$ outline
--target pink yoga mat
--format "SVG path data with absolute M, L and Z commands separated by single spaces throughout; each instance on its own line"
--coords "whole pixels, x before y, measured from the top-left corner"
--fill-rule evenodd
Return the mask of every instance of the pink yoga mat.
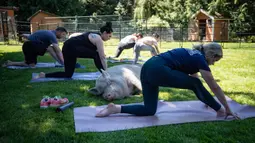
M 88 107 L 84 107 L 74 108 L 74 113 L 75 129 L 76 133 L 87 132 L 102 132 L 122 130 L 140 128 L 163 125 L 185 123 L 194 122 L 215 121 L 229 121 L 233 118 L 229 118 L 226 120 L 223 118 L 216 118 L 216 112 L 210 108 L 206 108 L 204 104 L 200 101 L 184 101 L 170 102 L 158 101 L 158 108 L 156 114 L 153 116 L 144 116 L 140 117 L 128 114 L 115 114 L 108 117 L 98 118 L 94 117 L 97 112 L 106 107 L 106 105 L 102 106 L 92 107 L 93 106 Z M 241 119 L 249 118 L 251 117 L 255 117 L 255 107 L 250 106 L 246 105 L 242 105 L 234 101 L 229 98 L 227 98 L 229 104 L 233 112 L 237 113 Z M 141 102 L 136 104 L 142 104 Z

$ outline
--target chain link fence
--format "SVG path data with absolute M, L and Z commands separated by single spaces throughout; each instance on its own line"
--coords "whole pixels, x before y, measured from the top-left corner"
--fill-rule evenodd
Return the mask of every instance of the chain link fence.
M 152 21 L 141 19 L 132 19 L 131 17 L 127 17 L 115 15 L 94 15 L 90 16 L 79 16 L 57 17 L 45 17 L 44 24 L 32 24 L 27 22 L 18 21 L 11 25 L 16 28 L 18 32 L 13 32 L 13 30 L 9 30 L 9 40 L 17 41 L 21 41 L 20 36 L 14 35 L 17 34 L 19 35 L 24 34 L 30 34 L 30 29 L 34 28 L 37 30 L 53 30 L 60 26 L 65 27 L 70 35 L 77 32 L 81 33 L 90 31 L 95 32 L 99 32 L 100 27 L 104 25 L 108 21 L 112 21 L 113 34 L 112 39 L 105 44 L 108 46 L 117 46 L 119 41 L 126 36 L 135 33 L 141 33 L 145 36 L 150 36 L 154 33 L 160 34 L 160 46 L 164 46 L 167 43 L 173 43 L 174 47 L 179 47 L 192 46 L 192 44 L 208 42 L 209 41 L 215 41 L 220 43 L 226 48 L 230 48 L 232 47 L 227 47 L 228 43 L 234 43 L 236 47 L 242 47 L 242 43 L 249 43 L 250 47 L 255 47 L 255 31 L 245 32 L 242 28 L 238 29 L 234 29 L 233 23 L 228 24 L 214 25 L 215 26 L 209 25 L 208 27 L 208 22 L 203 23 L 199 23 L 199 26 L 191 23 L 187 24 L 179 23 L 173 23 L 169 24 L 165 22 L 159 21 Z M 8 23 L 7 25 L 9 26 L 12 24 Z M 215 29 L 213 34 L 212 29 Z M 66 38 L 61 41 L 65 41 L 67 37 Z M 2 39 L 1 36 L 0 34 L 0 39 Z M 215 38 L 217 34 L 217 39 Z M 2 26 L 2 20 L 1 23 Z

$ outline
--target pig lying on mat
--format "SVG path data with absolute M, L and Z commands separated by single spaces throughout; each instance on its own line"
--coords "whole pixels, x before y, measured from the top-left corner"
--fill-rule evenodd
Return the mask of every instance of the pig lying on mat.
M 125 97 L 131 96 L 141 91 L 142 91 L 142 89 L 140 79 L 141 65 L 122 64 L 124 65 L 119 65 L 108 68 L 106 71 L 102 70 L 102 75 L 96 80 L 96 84 L 94 88 L 89 89 L 89 93 L 95 95 L 102 95 L 104 99 L 111 101 L 112 100 L 117 99 L 121 99 Z

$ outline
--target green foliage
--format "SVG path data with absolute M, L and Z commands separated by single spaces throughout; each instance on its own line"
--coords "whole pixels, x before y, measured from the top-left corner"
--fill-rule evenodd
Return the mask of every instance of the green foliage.
M 151 1 L 145 0 L 137 0 L 136 2 L 136 6 L 134 10 L 134 18 L 137 19 L 143 19 L 147 20 L 148 19 L 153 15 L 155 14 L 154 7 L 156 3 L 156 1 L 154 0 L 149 0 Z
M 83 15 L 87 13 L 88 12 L 86 8 L 85 10 L 84 4 L 79 0 L 71 0 L 73 1 L 67 0 L 29 0 L 23 1 L 9 0 L 7 4 L 7 5 L 12 6 L 17 6 L 19 7 L 19 11 L 17 13 L 18 16 L 15 18 L 20 21 L 26 21 L 28 17 L 29 17 L 39 10 L 41 10 L 49 12 L 60 16 L 71 15 Z
M 255 32 L 255 18 L 255 0 L 188 0 L 123 0 L 115 1 L 117 0 L 24 0 L 22 1 L 12 0 L 0 2 L 4 6 L 19 6 L 19 11 L 15 13 L 19 16 L 15 17 L 20 21 L 24 21 L 33 14 L 40 9 L 49 12 L 53 13 L 60 16 L 89 15 L 96 13 L 99 15 L 110 15 L 114 14 L 123 15 L 137 19 L 144 19 L 148 20 L 151 16 L 155 15 L 168 22 L 171 27 L 176 26 L 176 23 L 186 25 L 193 14 L 200 9 L 207 11 L 212 14 L 217 12 L 223 15 L 224 17 L 232 19 L 231 23 L 233 23 L 231 29 L 238 31 L 250 31 Z
M 232 29 L 235 30 L 247 31 L 251 31 L 255 32 L 255 27 L 254 25 L 255 21 L 254 16 L 255 18 L 255 1 L 251 0 L 238 1 L 238 0 L 233 1 L 231 0 L 161 0 L 154 4 L 157 4 L 153 7 L 152 11 L 162 19 L 166 20 L 170 23 L 170 27 L 174 25 L 174 23 L 178 23 L 187 24 L 189 20 L 194 13 L 200 9 L 203 9 L 213 15 L 216 11 L 222 15 L 226 18 L 231 18 L 233 21 L 230 22 L 234 23 Z
M 121 3 L 120 1 L 115 8 L 115 12 L 114 13 L 120 16 L 122 15 L 126 15 L 127 13 L 127 9 L 124 8 L 124 4 L 123 6 Z
M 112 14 L 114 13 L 114 9 L 116 6 L 118 2 L 117 1 L 109 0 L 30 0 L 22 1 L 10 0 L 4 5 L 11 6 L 18 6 L 19 8 L 17 20 L 22 21 L 26 21 L 26 19 L 39 10 L 43 10 L 61 16 L 69 16 L 80 15 L 78 16 L 87 15 L 92 15 L 93 13 L 102 14 Z

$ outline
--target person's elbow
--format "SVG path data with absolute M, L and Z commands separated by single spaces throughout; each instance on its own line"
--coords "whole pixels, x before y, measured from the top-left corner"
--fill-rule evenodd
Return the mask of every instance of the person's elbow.
M 212 85 L 211 90 L 214 92 L 216 92 L 220 90 L 221 88 L 217 85 L 213 86 Z

